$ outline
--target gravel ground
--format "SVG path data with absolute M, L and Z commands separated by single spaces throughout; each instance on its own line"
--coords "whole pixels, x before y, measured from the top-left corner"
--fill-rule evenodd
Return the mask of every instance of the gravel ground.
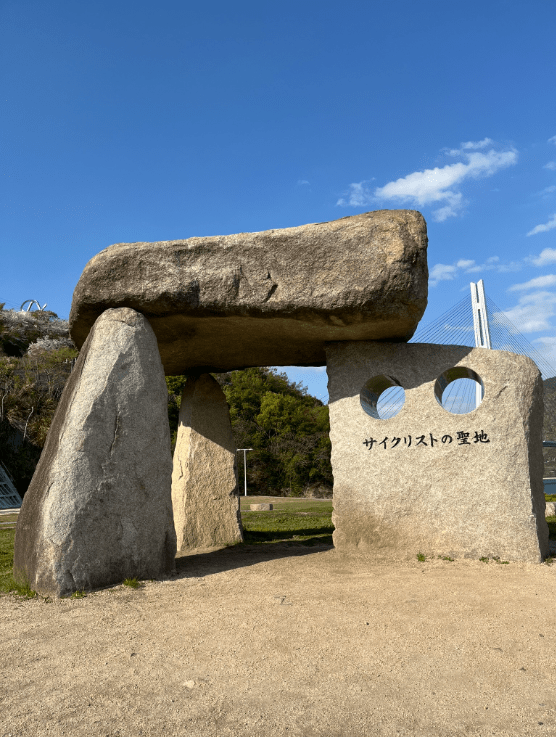
M 121 586 L 73 600 L 22 600 L 8 596 L 0 597 L 1 643 L 0 736 L 111 736 L 271 737 L 275 735 L 302 737 L 417 736 L 556 735 L 556 566 L 471 561 L 376 561 L 343 557 L 330 548 L 271 544 L 206 552 L 178 560 L 178 575 L 165 582 L 148 582 L 138 591 Z

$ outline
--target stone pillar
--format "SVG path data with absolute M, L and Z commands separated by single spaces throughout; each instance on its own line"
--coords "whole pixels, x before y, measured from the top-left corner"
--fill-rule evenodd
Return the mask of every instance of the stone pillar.
M 414 558 L 417 553 L 476 558 L 498 556 L 505 560 L 539 562 L 548 555 L 548 531 L 544 515 L 542 439 L 543 390 L 540 372 L 529 358 L 501 351 L 425 344 L 346 342 L 329 344 L 327 352 L 334 489 L 334 543 L 339 551 L 356 551 Z M 441 403 L 443 388 L 455 377 L 478 377 L 485 391 L 481 404 L 467 414 L 451 414 Z M 405 404 L 396 416 L 381 420 L 372 404 L 389 383 L 399 384 L 405 391 Z
M 172 499 L 178 551 L 234 544 L 243 540 L 239 504 L 237 473 L 236 448 L 233 439 L 228 407 L 225 396 L 217 381 L 207 373 L 188 379 L 182 393 L 177 440 L 174 455 L 172 482 Z
M 40 593 L 61 596 L 121 582 L 128 577 L 153 578 L 170 573 L 174 567 L 176 544 L 171 505 L 171 451 L 167 413 L 167 390 L 155 336 L 146 317 L 128 308 L 108 309 L 96 320 L 65 387 L 39 463 L 23 502 L 16 531 L 14 565 L 14 575 Z

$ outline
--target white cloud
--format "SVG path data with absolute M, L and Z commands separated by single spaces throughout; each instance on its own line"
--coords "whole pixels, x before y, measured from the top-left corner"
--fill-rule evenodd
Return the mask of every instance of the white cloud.
M 540 291 L 526 295 L 520 298 L 518 304 L 513 308 L 502 313 L 514 324 L 518 326 L 520 332 L 525 333 L 551 329 L 549 318 L 555 314 L 556 304 L 556 294 L 544 291 Z
M 556 170 L 556 161 L 549 161 L 548 163 L 543 166 L 544 169 L 551 170 L 551 171 Z
M 549 222 L 535 226 L 532 230 L 527 233 L 527 237 L 541 232 L 546 232 L 552 229 L 556 228 L 556 213 L 551 216 Z M 549 250 L 548 248 L 544 250 Z
M 539 266 L 543 266 L 551 264 L 556 262 L 556 249 L 546 248 L 545 247 L 538 257 L 533 257 L 529 259 L 534 265 Z
M 521 270 L 523 264 L 519 262 L 500 263 L 500 258 L 497 256 L 493 256 L 486 259 L 485 263 L 477 264 L 474 260 L 466 259 L 460 259 L 451 265 L 441 264 L 437 264 L 430 269 L 429 284 L 432 287 L 436 286 L 440 281 L 453 280 L 462 273 L 467 274 L 476 274 L 487 271 L 494 271 L 500 273 L 514 272 Z
M 453 280 L 457 273 L 457 266 L 453 265 L 436 264 L 430 271 L 429 276 L 429 281 L 431 286 L 435 286 L 440 281 L 449 280 Z
M 556 284 L 556 275 L 550 274 L 534 278 L 524 283 L 512 285 L 507 291 L 524 291 L 530 289 L 540 289 L 552 286 Z
M 552 144 L 556 145 L 556 135 L 548 139 L 548 143 L 552 143 Z
M 465 180 L 489 177 L 502 169 L 517 163 L 517 152 L 513 149 L 498 151 L 493 148 L 487 151 L 478 151 L 493 144 L 491 139 L 486 138 L 481 141 L 461 143 L 460 148 L 445 151 L 448 155 L 460 157 L 464 160 L 441 167 L 414 172 L 371 191 L 366 181 L 351 184 L 346 198 L 339 199 L 337 205 L 360 207 L 371 205 L 381 201 L 393 201 L 420 207 L 436 204 L 443 205 L 433 212 L 433 218 L 440 222 L 458 214 L 466 203 L 460 188 Z
M 297 185 L 300 186 L 304 185 L 308 185 L 311 183 L 307 180 L 301 180 L 301 179 L 297 181 Z

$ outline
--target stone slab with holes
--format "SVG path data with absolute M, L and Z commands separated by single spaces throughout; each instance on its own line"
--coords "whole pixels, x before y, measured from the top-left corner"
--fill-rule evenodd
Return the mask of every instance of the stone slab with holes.
M 540 372 L 530 358 L 501 351 L 425 344 L 380 343 L 371 341 L 334 343 L 327 346 L 327 363 L 334 485 L 334 543 L 339 551 L 414 558 L 417 553 L 477 558 L 499 556 L 507 560 L 541 562 L 548 554 L 548 530 L 545 518 L 542 445 L 543 391 Z M 471 402 L 463 396 L 469 388 L 454 389 L 455 382 L 472 382 Z M 385 404 L 380 399 L 388 391 L 399 394 Z

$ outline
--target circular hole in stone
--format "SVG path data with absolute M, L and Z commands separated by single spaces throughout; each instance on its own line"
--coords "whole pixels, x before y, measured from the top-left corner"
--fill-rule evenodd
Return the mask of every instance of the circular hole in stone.
M 398 414 L 402 408 L 405 402 L 405 392 L 399 383 L 395 378 L 384 375 L 379 375 L 374 377 L 366 382 L 360 393 L 360 400 L 362 408 L 367 414 L 375 419 L 388 419 Z
M 454 367 L 442 373 L 435 382 L 434 391 L 436 399 L 445 410 L 453 414 L 467 414 L 479 406 L 484 396 L 484 385 L 478 374 L 469 368 L 461 367 Z

